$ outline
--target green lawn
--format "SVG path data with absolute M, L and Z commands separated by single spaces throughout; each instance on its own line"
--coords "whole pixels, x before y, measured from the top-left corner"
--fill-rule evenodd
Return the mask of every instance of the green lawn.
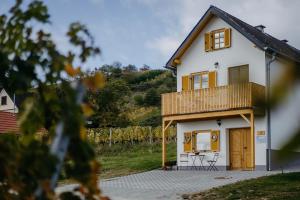
M 298 172 L 296 173 L 290 173 L 270 176 L 238 182 L 238 183 L 228 185 L 216 188 L 200 193 L 187 196 L 188 195 L 184 195 L 184 199 L 188 199 L 199 200 L 197 199 L 206 200 L 224 200 L 234 200 L 239 199 L 244 200 L 248 199 L 269 200 L 282 200 L 280 199 L 289 200 L 300 200 L 300 173 Z
M 108 178 L 135 173 L 156 169 L 161 167 L 161 155 L 162 157 L 161 144 L 159 143 L 157 144 L 151 144 L 153 145 L 145 144 L 125 145 L 118 144 L 112 145 L 111 149 L 107 146 L 97 146 L 97 151 L 98 159 L 101 164 L 101 169 L 100 178 Z M 171 143 L 167 145 L 167 156 L 168 160 L 176 160 L 176 143 Z

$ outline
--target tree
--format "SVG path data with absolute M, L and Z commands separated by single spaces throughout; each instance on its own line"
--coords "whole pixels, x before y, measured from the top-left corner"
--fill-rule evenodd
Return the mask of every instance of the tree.
M 148 71 L 152 68 L 151 67 L 145 64 L 140 68 L 140 71 Z
M 8 13 L 0 16 L 0 79 L 4 87 L 12 89 L 17 93 L 24 94 L 34 87 L 34 96 L 27 98 L 21 108 L 19 116 L 20 130 L 20 138 L 13 134 L 1 134 L 0 139 L 0 196 L 4 199 L 55 199 L 54 187 L 61 168 L 61 164 L 64 164 L 65 174 L 79 183 L 80 190 L 77 190 L 87 199 L 101 199 L 100 191 L 97 185 L 97 178 L 100 164 L 96 161 L 94 151 L 90 144 L 85 140 L 85 119 L 91 112 L 90 106 L 86 103 L 81 103 L 86 89 L 94 91 L 103 86 L 104 80 L 102 74 L 96 73 L 92 76 L 84 77 L 80 69 L 73 67 L 74 58 L 79 58 L 82 64 L 91 56 L 98 55 L 101 51 L 94 45 L 94 41 L 87 28 L 79 23 L 72 23 L 67 33 L 70 43 L 77 49 L 75 53 L 70 51 L 66 54 L 59 52 L 49 33 L 41 29 L 37 30 L 31 25 L 49 23 L 50 18 L 47 8 L 42 1 L 35 0 L 25 6 L 22 0 L 18 0 Z M 62 153 L 56 154 L 58 149 L 55 145 L 48 146 L 54 141 L 66 141 Z M 34 135 L 43 128 L 48 130 L 47 138 L 39 139 Z M 62 194 L 61 199 L 76 199 L 72 193 Z M 71 82 L 67 79 L 76 80 Z M 39 75 L 36 70 L 40 71 Z
M 120 78 L 122 74 L 121 63 L 117 62 L 116 62 L 112 65 L 108 65 L 106 64 L 99 68 L 99 71 L 105 74 L 105 75 L 107 79 L 114 78 Z
M 148 90 L 145 95 L 144 99 L 144 103 L 147 105 L 151 106 L 160 105 L 160 96 L 156 90 L 152 88 Z
M 104 88 L 100 90 L 96 93 L 92 93 L 88 95 L 89 97 L 89 101 L 94 103 L 92 103 L 95 108 L 95 112 L 91 119 L 96 127 L 102 126 L 105 127 L 115 126 L 120 127 L 129 126 L 129 121 L 124 113 L 126 113 L 126 106 L 125 106 L 128 101 L 128 97 L 130 89 L 124 81 L 120 79 L 113 79 L 106 83 Z
M 129 64 L 129 65 L 123 67 L 123 71 L 126 73 L 131 72 L 137 72 L 137 69 L 135 65 L 133 65 Z
M 144 99 L 142 95 L 139 94 L 134 96 L 134 100 L 136 105 L 141 106 L 144 104 Z

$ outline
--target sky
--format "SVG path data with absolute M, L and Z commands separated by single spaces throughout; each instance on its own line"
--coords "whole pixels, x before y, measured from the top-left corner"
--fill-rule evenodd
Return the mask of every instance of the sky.
M 140 68 L 144 63 L 155 69 L 162 68 L 170 57 L 175 51 L 210 5 L 214 5 L 227 12 L 252 25 L 257 25 L 262 24 L 266 26 L 265 32 L 280 39 L 288 39 L 290 45 L 300 49 L 300 28 L 299 24 L 300 14 L 299 10 L 300 6 L 300 0 L 45 0 L 44 2 L 48 7 L 52 24 L 46 27 L 52 34 L 53 38 L 57 43 L 60 50 L 65 51 L 71 48 L 65 36 L 68 26 L 72 22 L 79 21 L 87 26 L 94 37 L 97 46 L 99 46 L 102 52 L 100 56 L 91 59 L 82 67 L 85 69 L 93 69 L 104 64 L 111 64 L 117 61 L 124 65 L 133 64 Z M 0 0 L 0 14 L 6 11 L 14 0 Z

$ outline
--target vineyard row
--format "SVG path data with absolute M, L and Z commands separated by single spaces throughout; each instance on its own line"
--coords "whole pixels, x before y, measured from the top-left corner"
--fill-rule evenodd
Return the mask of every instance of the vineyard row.
M 87 132 L 88 140 L 95 143 L 101 144 L 105 144 L 126 143 L 130 143 L 135 144 L 133 143 L 147 142 L 152 143 L 161 141 L 162 137 L 162 130 L 161 126 L 155 127 L 151 127 L 131 126 L 133 127 L 121 128 L 92 128 L 87 130 Z M 167 132 L 166 137 L 167 141 L 175 141 L 176 139 L 176 127 L 170 127 Z

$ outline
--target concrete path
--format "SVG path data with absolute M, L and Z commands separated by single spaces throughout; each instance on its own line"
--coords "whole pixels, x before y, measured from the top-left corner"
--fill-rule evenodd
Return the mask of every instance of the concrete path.
M 264 171 L 220 171 L 216 172 L 198 171 L 170 171 L 154 170 L 152 171 L 110 179 L 104 180 L 99 183 L 103 194 L 108 196 L 113 200 L 167 200 L 181 199 L 181 194 L 193 193 L 209 189 L 215 187 L 247 179 L 256 178 L 262 176 L 280 173 L 279 171 L 274 171 L 270 172 Z M 58 188 L 58 192 L 69 190 L 75 185 L 70 185 Z

